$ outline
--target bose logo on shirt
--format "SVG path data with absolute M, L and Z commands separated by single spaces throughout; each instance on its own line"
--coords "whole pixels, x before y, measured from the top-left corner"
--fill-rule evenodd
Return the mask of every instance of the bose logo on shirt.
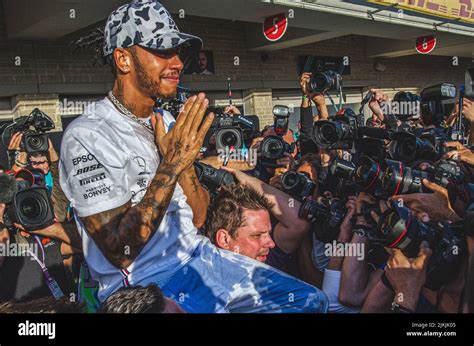
M 99 164 L 92 165 L 84 168 L 78 169 L 75 175 L 76 176 L 85 173 L 90 172 L 96 170 L 100 168 L 103 168 L 103 165 L 99 163 Z

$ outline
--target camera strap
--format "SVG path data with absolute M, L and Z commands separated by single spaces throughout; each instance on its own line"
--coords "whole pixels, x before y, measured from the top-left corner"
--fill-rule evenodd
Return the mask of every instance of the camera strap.
M 57 282 L 49 272 L 45 264 L 45 255 L 44 248 L 41 242 L 35 234 L 33 237 L 41 250 L 42 254 L 43 262 L 29 249 L 27 251 L 31 256 L 40 266 L 47 283 L 48 287 L 55 298 L 59 299 L 64 296 L 62 291 Z

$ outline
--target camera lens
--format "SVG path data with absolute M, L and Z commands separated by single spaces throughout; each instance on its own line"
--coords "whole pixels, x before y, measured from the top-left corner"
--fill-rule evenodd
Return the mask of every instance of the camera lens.
M 390 160 L 386 160 L 387 162 L 387 168 L 385 172 L 383 177 L 382 184 L 383 189 L 388 196 L 398 195 L 401 190 L 401 186 L 403 179 L 403 174 L 405 173 L 403 169 L 403 163 Z
M 225 129 L 217 131 L 216 136 L 216 144 L 217 148 L 222 149 L 227 147 L 236 149 L 240 149 L 242 146 L 242 137 L 240 132 L 236 129 Z
M 376 183 L 379 179 L 381 172 L 380 165 L 367 156 L 362 156 L 359 161 L 359 165 L 356 170 L 355 179 L 356 183 L 362 186 L 365 191 L 375 188 L 377 184 Z
M 40 150 L 45 147 L 45 136 L 43 135 L 38 136 L 32 135 L 27 137 L 27 146 L 33 150 Z
M 422 171 L 414 170 L 406 166 L 401 162 L 387 160 L 387 168 L 385 172 L 382 184 L 384 191 L 390 196 L 401 194 L 417 193 L 423 191 L 423 187 L 422 180 L 429 177 L 428 173 Z
M 419 221 L 408 208 L 402 207 L 392 204 L 393 208 L 387 213 L 383 214 L 378 226 L 379 233 L 384 237 L 383 245 L 390 248 L 396 248 L 402 250 L 407 257 L 412 258 L 416 257 L 419 250 L 419 245 L 422 241 L 426 241 L 430 244 L 433 244 L 436 238 L 437 234 L 436 230 Z
M 311 92 L 318 92 L 320 93 L 330 89 L 330 81 L 327 76 L 327 75 L 322 73 L 318 73 L 313 76 L 310 80 L 308 85 Z
M 269 136 L 264 139 L 262 143 L 261 151 L 262 155 L 263 156 L 268 159 L 277 159 L 282 158 L 285 150 L 285 147 L 283 141 L 279 137 L 273 136 Z
M 299 184 L 300 180 L 297 172 L 289 171 L 282 176 L 282 181 L 281 179 L 282 184 L 282 188 L 286 191 L 290 191 L 296 188 Z
M 32 197 L 27 197 L 29 198 L 24 199 L 21 205 L 20 206 L 21 213 L 27 218 L 32 219 L 36 218 L 41 212 L 41 206 L 38 200 Z
M 330 143 L 335 143 L 333 142 L 337 141 L 337 132 L 335 126 L 332 126 L 328 124 L 326 124 L 322 126 L 320 130 L 321 132 L 321 137 L 325 142 Z
M 319 121 L 314 124 L 313 129 L 313 139 L 315 143 L 324 148 L 328 148 L 330 146 L 335 144 L 338 140 L 338 135 L 337 128 L 334 122 L 326 121 Z

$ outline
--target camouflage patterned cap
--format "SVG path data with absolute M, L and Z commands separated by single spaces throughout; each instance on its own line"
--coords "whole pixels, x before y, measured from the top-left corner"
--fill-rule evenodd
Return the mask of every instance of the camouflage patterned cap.
M 199 51 L 202 47 L 203 43 L 201 39 L 195 36 L 180 32 L 170 14 L 162 4 L 156 1 L 147 1 L 135 1 L 131 3 L 123 5 L 111 13 L 107 21 L 105 28 L 105 41 L 103 49 L 104 56 L 111 55 L 116 48 L 126 48 L 137 45 L 159 51 L 176 48 L 187 44 L 194 51 Z

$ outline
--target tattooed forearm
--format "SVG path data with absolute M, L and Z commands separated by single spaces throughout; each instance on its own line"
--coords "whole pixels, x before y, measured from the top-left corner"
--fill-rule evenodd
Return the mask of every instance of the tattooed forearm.
M 207 211 L 210 200 L 209 194 L 206 189 L 203 188 L 198 179 L 196 173 L 194 166 L 192 166 L 180 175 L 179 180 L 179 185 L 182 187 L 187 199 L 187 202 L 191 208 L 193 212 L 193 223 L 197 228 L 201 227 L 204 223 L 207 215 Z
M 198 184 L 198 180 L 195 174 L 192 174 L 190 178 L 192 183 L 193 188 L 193 192 L 197 192 L 199 188 Z
M 123 206 L 84 218 L 83 221 L 86 228 L 106 258 L 115 266 L 120 268 L 124 268 L 131 264 L 155 232 L 164 216 L 172 197 L 178 178 L 172 165 L 163 162 L 160 166 L 143 199 L 140 203 L 133 207 L 130 202 Z

